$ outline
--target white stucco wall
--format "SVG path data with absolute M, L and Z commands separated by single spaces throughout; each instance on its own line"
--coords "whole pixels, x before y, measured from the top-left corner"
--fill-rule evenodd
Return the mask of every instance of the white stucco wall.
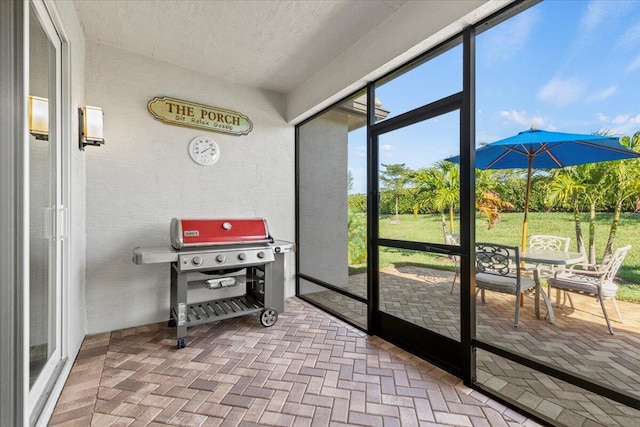
M 343 111 L 332 110 L 303 125 L 299 130 L 299 155 L 300 169 L 299 178 L 300 194 L 299 198 L 300 232 L 298 250 L 300 254 L 299 272 L 337 286 L 348 286 L 348 208 L 347 204 L 348 184 L 348 151 L 348 133 L 347 114 Z
M 247 88 L 152 59 L 90 41 L 87 50 L 87 104 L 103 107 L 106 145 L 86 148 L 87 170 L 87 285 L 86 302 L 89 334 L 168 320 L 169 307 L 169 264 L 137 266 L 131 260 L 133 247 L 138 246 L 169 245 L 169 225 L 172 217 L 265 217 L 275 238 L 291 241 L 295 240 L 294 175 L 294 128 L 284 120 L 285 99 L 280 95 Z M 248 136 L 234 136 L 163 124 L 153 118 L 147 110 L 147 102 L 157 96 L 165 96 L 238 111 L 248 116 L 255 126 Z M 218 143 L 221 153 L 219 161 L 211 166 L 199 166 L 190 159 L 187 149 L 189 141 L 197 136 L 209 136 Z M 286 296 L 294 295 L 294 257 L 288 254 Z

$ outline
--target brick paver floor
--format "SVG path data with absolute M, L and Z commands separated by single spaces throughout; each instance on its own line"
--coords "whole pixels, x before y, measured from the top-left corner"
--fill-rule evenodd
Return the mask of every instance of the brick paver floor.
M 536 426 L 534 422 L 477 392 L 464 386 L 459 379 L 377 337 L 371 337 L 296 298 L 289 298 L 286 311 L 272 328 L 263 328 L 256 316 L 245 316 L 190 328 L 187 348 L 176 349 L 175 331 L 164 324 L 156 324 L 86 337 L 50 422 L 50 426 L 268 426 L 442 426 Z
M 487 292 L 486 305 L 477 300 L 477 335 L 479 339 L 540 360 L 545 363 L 580 375 L 591 380 L 640 396 L 640 304 L 618 301 L 624 323 L 620 323 L 611 301 L 605 303 L 616 335 L 609 335 L 599 302 L 594 298 L 577 295 L 572 296 L 575 308 L 555 306 L 555 294 L 552 299 L 556 322 L 553 326 L 545 317 L 546 309 L 541 300 L 541 319 L 536 318 L 534 312 L 534 295 L 525 294 L 525 304 L 521 311 L 519 328 L 514 328 L 515 296 Z M 478 376 L 481 381 L 490 383 L 495 390 L 521 402 L 561 425 L 581 426 L 585 425 L 640 426 L 640 412 L 615 403 L 542 375 L 523 371 L 523 367 L 512 364 L 503 359 L 492 357 L 486 352 L 478 352 Z M 382 310 L 449 337 L 459 340 L 459 288 L 450 295 L 453 273 L 414 266 L 383 268 L 380 275 L 380 302 Z M 306 295 L 323 305 L 341 312 L 347 298 L 331 291 Z M 366 284 L 366 276 L 351 276 L 348 288 L 362 295 Z

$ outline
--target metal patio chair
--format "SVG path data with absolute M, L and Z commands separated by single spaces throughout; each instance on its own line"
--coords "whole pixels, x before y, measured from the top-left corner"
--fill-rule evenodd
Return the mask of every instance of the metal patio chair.
M 547 279 L 548 293 L 554 288 L 564 291 L 568 297 L 571 307 L 575 308 L 569 292 L 577 293 L 595 296 L 600 302 L 610 335 L 614 333 L 605 306 L 605 300 L 612 299 L 619 319 L 622 324 L 623 321 L 615 298 L 618 287 L 614 282 L 615 277 L 624 259 L 631 247 L 631 244 L 622 248 L 617 249 L 609 260 L 605 265 L 587 265 L 587 268 L 594 268 L 596 271 L 586 270 L 580 270 L 585 266 L 577 264 L 568 269 L 557 271 L 552 278 Z M 560 307 L 564 307 L 564 303 Z
M 452 294 L 458 277 L 460 273 L 460 257 L 457 255 L 452 255 L 448 256 L 455 262 L 455 273 L 450 291 L 450 294 Z M 445 233 L 445 244 L 452 246 L 460 246 L 459 240 L 459 236 L 455 234 Z
M 537 249 L 548 250 L 563 251 L 567 252 L 569 249 L 571 238 L 567 237 L 562 237 L 550 235 L 533 235 L 528 237 L 528 248 Z
M 561 251 L 568 252 L 569 250 L 571 238 L 551 235 L 533 235 L 528 237 L 528 244 L 527 249 L 534 249 L 554 251 Z M 544 278 L 552 276 L 558 267 L 555 267 L 551 265 L 534 265 L 526 264 L 525 267 L 528 270 L 538 269 L 539 275 Z
M 514 326 L 519 327 L 520 303 L 524 290 L 535 290 L 538 295 L 542 295 L 548 311 L 551 322 L 554 321 L 551 305 L 547 296 L 540 287 L 537 269 L 533 271 L 533 277 L 521 273 L 519 247 L 509 246 L 492 243 L 476 243 L 476 287 L 481 296 L 482 304 L 486 303 L 485 298 L 485 290 L 515 295 L 515 315 Z M 536 316 L 539 317 L 539 305 L 536 299 Z

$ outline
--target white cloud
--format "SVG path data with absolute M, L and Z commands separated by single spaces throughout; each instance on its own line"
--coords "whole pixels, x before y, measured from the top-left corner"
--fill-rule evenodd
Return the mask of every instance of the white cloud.
M 640 41 L 640 23 L 638 23 L 628 29 L 618 40 L 617 45 L 624 46 L 633 45 Z
M 521 49 L 529 39 L 532 31 L 539 19 L 539 13 L 533 9 L 530 9 L 505 22 L 501 27 L 501 31 L 493 31 L 487 35 L 488 39 L 483 45 L 491 47 L 488 53 L 488 60 L 491 62 L 506 62 L 517 52 Z
M 380 155 L 385 158 L 392 158 L 393 154 L 392 152 L 396 149 L 394 145 L 384 145 L 380 147 Z
M 613 124 L 624 124 L 628 122 L 631 116 L 632 115 L 627 114 L 625 115 L 620 115 L 615 117 L 612 121 Z
M 571 78 L 563 79 L 555 77 L 540 88 L 537 95 L 539 99 L 557 105 L 568 105 L 580 99 L 584 91 L 584 84 L 576 78 Z
M 605 100 L 617 92 L 617 86 L 613 85 L 608 88 L 593 94 L 589 97 L 590 100 L 599 101 Z
M 367 150 L 366 146 L 357 146 L 355 150 L 355 155 L 358 157 L 366 157 L 367 151 Z
M 591 1 L 587 7 L 585 12 L 580 21 L 580 28 L 582 31 L 591 32 L 595 30 L 601 22 L 604 22 L 607 14 L 607 7 L 606 2 L 599 2 Z
M 507 119 L 509 121 L 528 128 L 533 125 L 537 127 L 544 127 L 545 123 L 543 118 L 538 116 L 529 116 L 526 112 L 522 111 L 520 112 L 512 110 L 513 111 L 500 111 L 500 116 Z
M 605 123 L 609 121 L 609 117 L 605 115 L 602 113 L 597 113 L 597 117 L 600 122 L 605 122 Z
M 640 69 L 640 56 L 638 56 L 627 66 L 626 71 L 628 72 L 632 72 L 638 69 Z
M 640 114 L 633 115 L 631 114 L 625 114 L 615 117 L 612 121 L 613 124 L 617 125 L 614 129 L 610 129 L 612 134 L 623 135 L 628 135 L 633 133 L 637 131 L 640 124 Z

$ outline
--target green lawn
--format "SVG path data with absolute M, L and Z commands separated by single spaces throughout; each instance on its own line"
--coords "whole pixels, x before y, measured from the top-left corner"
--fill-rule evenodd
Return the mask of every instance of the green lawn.
M 619 278 L 626 283 L 622 284 L 618 292 L 618 299 L 640 302 L 640 214 L 622 214 L 613 248 L 621 247 L 629 244 L 633 245 L 618 274 Z M 441 220 L 439 215 L 400 215 L 400 222 L 395 222 L 393 217 L 382 217 L 379 224 L 380 236 L 386 238 L 425 242 L 443 242 Z M 522 227 L 523 213 L 503 213 L 501 222 L 492 230 L 488 230 L 482 217 L 478 217 L 476 225 L 476 240 L 515 245 L 519 245 Z M 571 237 L 571 250 L 576 251 L 574 220 L 571 213 L 529 213 L 529 234 L 547 234 Z M 422 264 L 438 268 L 453 269 L 453 264 L 440 255 L 389 248 L 383 248 L 380 255 L 380 267 L 402 264 Z M 599 262 L 604 250 L 608 236 L 612 215 L 607 213 L 598 213 L 596 220 L 596 251 Z M 588 218 L 585 214 L 582 224 L 583 236 L 588 241 Z M 459 224 L 456 217 L 455 228 Z

